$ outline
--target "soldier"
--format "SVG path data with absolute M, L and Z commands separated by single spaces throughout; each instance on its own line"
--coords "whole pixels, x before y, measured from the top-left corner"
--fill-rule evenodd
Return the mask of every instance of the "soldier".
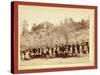
M 89 52 L 89 45 L 88 41 L 86 41 L 86 45 L 88 49 L 88 54 Z
M 48 59 L 51 55 L 51 48 L 49 47 L 47 49 L 46 56 Z
M 36 48 L 33 49 L 34 57 L 36 57 Z
M 78 56 L 80 54 L 79 43 L 78 42 L 76 44 Z
M 37 57 L 40 57 L 40 48 L 41 47 L 37 48 Z
M 76 45 L 75 46 L 75 56 L 78 56 L 78 49 Z
M 66 45 L 65 48 L 65 56 L 68 56 L 68 45 Z
M 25 58 L 25 51 L 20 51 L 21 59 L 24 60 Z
M 76 48 L 75 50 L 75 46 L 76 45 L 72 44 L 72 56 L 75 56 L 75 52 Z
M 55 54 L 56 48 L 56 46 L 54 46 L 52 54 L 54 58 L 55 56 L 56 52 Z
M 51 52 L 50 57 L 54 57 L 53 56 L 54 47 L 51 47 Z
M 65 44 L 62 44 L 62 56 L 65 57 Z
M 57 44 L 55 53 L 56 55 L 54 56 L 58 57 L 59 55 L 59 46 Z
M 35 47 L 34 51 L 35 50 L 34 56 L 37 57 L 37 49 Z
M 85 54 L 88 55 L 88 46 L 86 44 L 84 47 Z
M 44 57 L 46 57 L 50 54 L 48 52 L 49 50 L 45 47 L 44 46 L 43 51 Z
M 85 52 L 84 48 L 85 44 L 86 44 L 84 40 L 83 39 L 81 44 L 82 46 L 83 54 L 85 54 Z
M 46 53 L 43 47 L 41 48 L 42 52 L 41 51 L 42 55 L 41 57 L 45 57 L 45 53 Z
M 83 50 L 82 45 L 81 43 L 79 47 L 80 53 L 80 54 L 78 55 L 83 56 Z
M 71 44 L 70 47 L 69 56 L 72 56 L 73 48 Z
M 25 52 L 25 60 L 30 60 L 30 54 L 29 56 L 30 52 L 31 51 L 27 50 Z
M 33 58 L 34 57 L 34 53 L 33 50 L 30 50 L 30 58 Z
M 70 48 L 71 46 L 72 45 L 68 44 L 68 57 L 70 53 Z
M 58 49 L 59 47 L 58 52 L 58 57 L 62 56 L 61 55 L 61 45 L 59 45 Z
M 63 52 L 63 57 L 66 57 L 68 54 L 68 49 L 67 45 L 64 44 L 63 49 L 64 47 Z
M 42 55 L 42 48 L 40 48 L 40 53 L 39 54 L 41 58 Z

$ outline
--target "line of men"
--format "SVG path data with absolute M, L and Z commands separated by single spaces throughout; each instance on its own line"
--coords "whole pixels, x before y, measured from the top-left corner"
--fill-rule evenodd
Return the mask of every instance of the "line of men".
M 23 51 L 20 52 L 21 56 L 21 59 L 24 60 L 29 60 L 35 58 L 50 58 L 61 57 L 65 58 L 63 57 L 72 57 L 79 56 L 88 55 L 89 53 L 89 46 L 88 42 L 81 42 L 83 43 L 79 43 L 73 44 L 75 43 L 71 44 L 63 44 L 52 46 L 54 47 L 49 46 L 36 48 L 31 49 L 27 49 Z

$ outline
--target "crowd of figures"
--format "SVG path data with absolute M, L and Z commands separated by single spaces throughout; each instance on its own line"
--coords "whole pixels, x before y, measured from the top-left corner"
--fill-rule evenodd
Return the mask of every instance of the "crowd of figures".
M 76 57 L 86 55 L 90 54 L 89 53 L 89 44 L 87 41 L 85 42 L 78 43 L 78 42 L 74 44 L 75 43 L 71 44 L 58 44 L 60 45 L 57 44 L 54 46 L 53 47 L 49 46 L 36 48 L 30 49 L 28 49 L 20 51 L 20 55 L 22 60 L 28 60 L 36 58 L 56 58 L 63 57 L 61 58 L 72 57 Z

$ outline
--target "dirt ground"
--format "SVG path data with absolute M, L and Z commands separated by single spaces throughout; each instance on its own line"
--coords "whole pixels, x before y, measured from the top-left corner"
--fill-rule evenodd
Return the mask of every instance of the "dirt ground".
M 67 64 L 65 65 L 72 64 L 85 63 L 89 62 L 89 56 L 85 56 L 81 57 L 76 57 L 62 58 L 50 58 L 46 59 L 48 58 L 43 58 L 33 59 L 25 61 L 21 60 L 20 63 L 21 68 L 22 67 L 33 66 L 34 69 L 34 66 L 38 65 L 36 66 L 47 65 L 55 65 L 59 64 L 57 65 L 61 64 L 59 65 L 63 64 Z

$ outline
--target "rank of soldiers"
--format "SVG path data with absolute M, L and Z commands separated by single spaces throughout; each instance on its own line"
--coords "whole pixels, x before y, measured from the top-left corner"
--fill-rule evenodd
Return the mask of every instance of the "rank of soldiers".
M 35 48 L 29 49 L 31 48 L 24 50 L 20 51 L 20 55 L 22 60 L 30 60 L 36 58 L 58 58 L 62 57 L 60 58 L 74 57 L 82 56 L 90 54 L 89 53 L 89 44 L 86 40 L 86 42 L 77 43 L 79 42 L 76 43 L 66 44 L 61 43 L 63 44 L 57 44 L 54 46 L 48 46 Z

